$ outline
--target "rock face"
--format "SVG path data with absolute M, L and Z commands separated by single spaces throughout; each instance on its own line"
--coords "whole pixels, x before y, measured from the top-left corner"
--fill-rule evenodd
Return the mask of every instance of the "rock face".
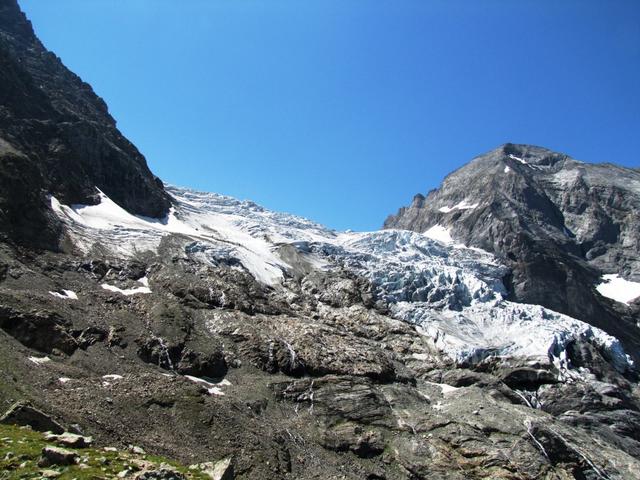
M 71 450 L 49 446 L 42 449 L 42 458 L 38 465 L 44 467 L 58 465 L 62 466 L 75 464 L 79 462 L 79 458 L 78 454 Z
M 45 183 L 43 158 L 19 151 L 12 156 L 34 166 L 33 171 L 7 169 L 37 183 L 38 217 L 9 219 L 5 232 L 49 231 L 64 236 L 64 250 L 37 250 L 30 235 L 0 242 L 0 403 L 8 408 L 19 398 L 52 415 L 37 420 L 57 419 L 83 438 L 89 434 L 97 446 L 117 446 L 134 454 L 164 455 L 195 465 L 184 477 L 256 479 L 488 479 L 640 478 L 640 399 L 635 366 L 620 340 L 596 327 L 539 305 L 516 303 L 507 298 L 518 278 L 506 261 L 486 251 L 447 243 L 443 226 L 435 231 L 440 240 L 413 231 L 337 232 L 298 217 L 220 195 L 170 187 L 147 194 L 138 206 L 99 183 L 102 192 L 90 198 Z M 46 109 L 92 116 L 96 113 L 84 93 L 77 98 L 42 95 L 24 107 Z M 164 195 L 171 196 L 172 211 L 161 221 L 135 214 L 164 203 Z M 131 168 L 99 156 L 113 168 L 114 181 L 132 186 Z M 183 478 L 168 467 L 138 470 L 138 478 Z M 31 31 L 18 13 L 2 39 Z M 13 411 L 2 421 L 34 423 L 33 412 Z M 59 463 L 56 451 L 46 453 L 42 464 Z M 15 3 L 4 1 L 2 13 L 15 13 Z M 575 260 L 597 278 L 588 260 Z M 95 186 L 88 171 L 79 180 Z M 7 128 L 18 128 L 22 122 L 14 117 Z M 134 475 L 134 464 L 121 475 Z
M 51 193 L 61 197 L 67 203 L 95 203 L 98 197 L 96 187 L 107 193 L 121 206 L 134 213 L 154 217 L 162 217 L 167 213 L 170 203 L 160 181 L 150 173 L 144 158 L 134 146 L 121 135 L 103 100 L 94 94 L 90 86 L 64 67 L 60 59 L 46 49 L 35 36 L 31 25 L 19 8 L 16 0 L 3 0 L 0 4 L 0 149 L 0 231 L 11 239 L 38 247 L 56 248 L 60 230 L 47 208 L 46 194 Z
M 605 274 L 614 274 L 632 282 L 640 282 L 640 171 L 608 164 L 587 164 L 547 149 L 525 145 L 507 144 L 477 158 L 448 176 L 440 187 L 425 196 L 417 194 L 411 205 L 403 208 L 384 222 L 387 229 L 406 229 L 433 235 L 445 231 L 454 241 L 493 252 L 512 269 L 506 280 L 510 298 L 523 303 L 539 304 L 582 320 L 603 329 L 622 340 L 637 360 L 640 349 L 640 331 L 636 325 L 639 313 L 637 302 L 626 305 L 604 297 L 595 290 Z
M 0 423 L 27 426 L 37 431 L 47 432 L 52 432 L 55 434 L 63 434 L 64 428 L 57 422 L 48 415 L 30 405 L 21 402 L 17 402 L 0 418 Z

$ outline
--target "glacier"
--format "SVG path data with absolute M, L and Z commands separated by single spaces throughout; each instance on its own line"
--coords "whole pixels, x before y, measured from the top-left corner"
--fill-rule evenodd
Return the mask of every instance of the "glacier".
M 566 347 L 573 341 L 586 341 L 597 347 L 621 373 L 634 366 L 617 339 L 588 324 L 537 305 L 529 305 L 510 302 L 502 280 L 509 270 L 491 253 L 457 244 L 441 232 L 437 235 L 400 230 L 388 230 L 369 232 L 339 232 L 294 215 L 271 211 L 251 202 L 213 193 L 207 193 L 166 185 L 166 189 L 173 199 L 173 206 L 166 218 L 158 219 L 132 215 L 98 190 L 100 202 L 96 205 L 63 205 L 54 196 L 50 197 L 51 208 L 62 222 L 75 249 L 87 255 L 96 247 L 116 257 L 131 258 L 148 250 L 157 251 L 163 239 L 173 235 L 182 241 L 184 253 L 195 261 L 214 265 L 231 265 L 246 272 L 265 285 L 277 290 L 286 290 L 286 280 L 297 267 L 291 258 L 280 253 L 284 245 L 295 248 L 308 267 L 319 272 L 346 271 L 366 279 L 372 286 L 376 300 L 386 306 L 391 316 L 415 326 L 416 334 L 428 337 L 443 356 L 458 364 L 471 364 L 487 361 L 524 361 L 529 364 L 554 366 L 565 378 L 572 367 L 567 359 Z M 135 293 L 152 293 L 145 282 Z

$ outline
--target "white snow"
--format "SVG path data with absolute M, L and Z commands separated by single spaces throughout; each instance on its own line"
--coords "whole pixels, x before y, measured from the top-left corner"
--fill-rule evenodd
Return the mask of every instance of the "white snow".
M 640 283 L 626 280 L 617 274 L 609 274 L 602 277 L 602 282 L 596 288 L 601 295 L 621 303 L 628 304 L 632 301 L 640 296 Z
M 184 377 L 191 381 L 202 385 L 206 388 L 208 393 L 212 395 L 224 396 L 225 394 L 220 387 L 225 386 L 232 385 L 228 380 L 223 380 L 218 383 L 213 383 L 208 381 L 201 378 L 196 377 L 188 375 L 184 375 Z
M 475 203 L 473 204 L 469 203 L 468 204 L 466 200 L 462 200 L 462 201 L 452 207 L 445 206 L 440 208 L 439 207 L 439 211 L 444 213 L 448 213 L 455 210 L 468 210 L 477 208 L 479 205 L 479 203 Z
M 118 287 L 104 283 L 100 285 L 103 289 L 118 293 L 127 296 L 138 294 L 148 294 L 152 293 L 152 292 L 148 285 L 148 280 L 146 276 L 137 281 L 144 286 L 127 289 L 122 289 Z
M 117 374 L 106 374 L 108 375 L 103 375 L 102 378 L 108 380 L 117 380 L 125 378 L 121 375 Z
M 504 173 L 508 173 L 512 170 L 511 169 L 508 165 L 506 167 L 505 165 L 504 172 Z
M 37 365 L 41 365 L 50 362 L 51 360 L 50 358 L 46 356 L 44 357 L 36 357 L 32 356 L 27 359 Z
M 453 240 L 450 234 L 450 232 L 447 228 L 440 225 L 435 225 L 430 228 L 424 232 L 424 235 L 434 240 L 447 244 L 453 243 Z
M 141 286 L 143 287 L 138 287 L 127 289 L 121 289 L 118 287 L 104 283 L 100 285 L 103 289 L 122 294 L 123 295 L 128 296 L 136 294 L 149 294 L 153 292 L 147 287 Z
M 71 380 L 70 378 L 66 377 L 60 377 L 58 380 L 60 383 L 65 384 Z
M 284 278 L 283 271 L 290 266 L 273 253 L 274 243 L 294 240 L 314 240 L 334 235 L 331 231 L 309 221 L 295 216 L 266 211 L 252 202 L 243 202 L 219 195 L 198 193 L 187 190 L 167 187 L 174 198 L 176 205 L 163 220 L 132 215 L 120 207 L 102 192 L 98 190 L 100 201 L 99 205 L 61 205 L 55 197 L 51 196 L 51 208 L 69 226 L 77 246 L 88 253 L 94 243 L 99 242 L 124 256 L 133 256 L 139 251 L 157 249 L 162 237 L 171 234 L 184 236 L 193 240 L 191 247 L 203 260 L 216 264 L 216 259 L 234 257 L 258 280 L 269 285 L 279 284 Z M 305 235 L 292 237 L 289 226 L 305 231 Z M 270 221 L 265 224 L 265 217 Z
M 460 389 L 459 387 L 454 387 L 447 384 L 430 382 L 427 381 L 426 383 L 430 385 L 436 386 L 440 388 L 443 395 L 454 392 Z
M 528 164 L 526 161 L 521 158 L 516 156 L 512 154 L 509 154 L 509 158 L 510 158 L 519 162 L 525 165 Z
M 63 299 L 78 300 L 78 297 L 76 293 L 70 290 L 62 290 L 61 292 L 53 291 L 49 291 L 50 294 L 55 297 Z

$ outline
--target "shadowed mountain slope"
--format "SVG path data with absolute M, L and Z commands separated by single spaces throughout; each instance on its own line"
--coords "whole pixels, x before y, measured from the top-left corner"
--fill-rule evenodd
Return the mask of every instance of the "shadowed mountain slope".
M 53 193 L 68 203 L 97 203 L 96 186 L 130 212 L 159 218 L 167 213 L 170 203 L 161 183 L 149 170 L 143 156 L 118 130 L 103 100 L 94 93 L 91 87 L 67 69 L 56 55 L 48 51 L 35 36 L 31 24 L 20 10 L 16 0 L 0 0 L 0 144 L 0 231 L 14 240 L 45 248 L 56 248 L 59 230 L 56 220 L 47 214 L 45 192 Z

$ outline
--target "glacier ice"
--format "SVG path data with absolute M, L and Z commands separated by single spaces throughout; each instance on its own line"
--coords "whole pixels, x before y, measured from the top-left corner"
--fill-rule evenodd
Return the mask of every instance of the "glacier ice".
M 280 247 L 288 245 L 296 249 L 312 268 L 323 272 L 346 271 L 367 279 L 372 285 L 376 299 L 385 303 L 392 316 L 414 325 L 418 333 L 428 336 L 442 353 L 454 361 L 464 363 L 481 362 L 488 358 L 508 359 L 513 358 L 568 368 L 566 348 L 574 340 L 588 341 L 603 351 L 618 370 L 623 371 L 633 365 L 618 340 L 588 324 L 539 306 L 514 303 L 506 300 L 507 293 L 502 280 L 509 270 L 492 255 L 484 251 L 454 244 L 449 232 L 441 227 L 424 234 L 398 230 L 367 232 L 337 232 L 298 216 L 270 211 L 250 201 L 242 201 L 226 196 L 167 186 L 167 190 L 174 200 L 174 205 L 166 219 L 154 219 L 131 215 L 100 192 L 100 204 L 90 206 L 78 205 L 64 206 L 51 196 L 51 207 L 63 222 L 76 248 L 88 253 L 96 243 L 111 250 L 114 255 L 133 256 L 144 250 L 157 251 L 163 238 L 172 235 L 184 238 L 184 251 L 191 259 L 212 265 L 223 264 L 247 271 L 259 281 L 275 289 L 286 290 L 285 279 L 294 266 L 291 259 L 279 255 Z M 134 293 L 149 293 L 147 284 Z

